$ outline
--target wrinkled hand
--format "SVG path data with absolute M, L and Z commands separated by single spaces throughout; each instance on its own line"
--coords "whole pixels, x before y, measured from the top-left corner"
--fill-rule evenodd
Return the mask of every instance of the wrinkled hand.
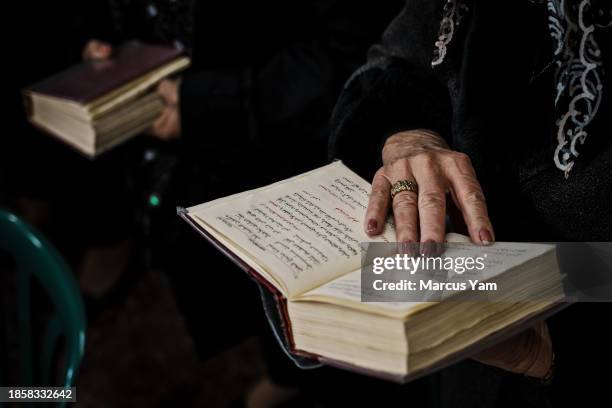
M 375 174 L 365 220 L 365 230 L 368 235 L 377 235 L 383 232 L 385 219 L 391 207 L 396 229 L 396 238 L 399 243 L 433 242 L 440 243 L 444 241 L 446 208 L 446 193 L 448 192 L 464 218 L 471 240 L 475 243 L 486 245 L 494 242 L 493 228 L 489 219 L 484 196 L 473 167 L 467 155 L 451 150 L 440 136 L 428 130 L 413 130 L 395 134 L 386 141 L 382 154 L 383 165 Z M 542 323 L 478 354 L 475 360 L 510 371 L 542 379 L 548 373 L 552 363 L 552 345 L 546 324 Z M 392 201 L 390 191 L 393 184 L 401 180 L 411 180 L 418 184 L 418 194 L 410 191 L 399 192 Z M 421 249 L 427 255 L 434 255 L 426 250 Z
M 178 90 L 179 84 L 179 80 L 164 79 L 159 83 L 156 91 L 163 101 L 165 105 L 160 114 L 147 133 L 156 138 L 166 141 L 174 139 L 180 136 L 181 130 L 179 100 L 179 95 Z M 93 39 L 84 46 L 82 53 L 83 60 L 100 61 L 104 61 L 109 59 L 112 54 L 113 50 L 112 46 L 108 43 Z
M 108 43 L 93 39 L 87 42 L 82 51 L 82 56 L 83 60 L 104 60 L 108 59 L 111 55 L 113 51 L 112 46 Z
M 478 354 L 474 359 L 485 364 L 493 366 L 512 372 L 526 375 L 537 378 L 543 378 L 548 374 L 553 363 L 553 358 L 552 343 L 546 323 L 542 322 L 537 325 L 486 350 Z
M 382 233 L 386 216 L 391 206 L 395 223 L 397 241 L 402 244 L 415 243 L 443 243 L 445 235 L 446 195 L 448 191 L 461 212 L 467 226 L 471 240 L 475 243 L 486 245 L 494 241 L 493 229 L 488 214 L 484 196 L 469 158 L 465 154 L 451 150 L 442 138 L 434 132 L 423 130 L 413 130 L 395 134 L 386 141 L 382 154 L 383 166 L 375 174 L 365 220 L 365 230 L 368 235 L 373 236 Z M 419 192 L 404 191 L 397 194 L 391 203 L 390 191 L 393 184 L 401 180 L 411 180 L 417 183 Z
M 174 80 L 164 79 L 158 84 L 157 93 L 161 97 L 165 104 L 164 108 L 149 130 L 148 133 L 152 136 L 165 141 L 171 140 L 179 137 L 181 133 L 180 108 L 179 101 L 179 94 L 178 89 L 180 84 L 179 80 Z

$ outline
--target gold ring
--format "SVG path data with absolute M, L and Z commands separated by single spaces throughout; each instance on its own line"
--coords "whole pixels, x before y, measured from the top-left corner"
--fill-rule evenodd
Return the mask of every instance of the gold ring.
M 401 192 L 406 191 L 410 191 L 418 195 L 418 187 L 415 181 L 408 180 L 400 180 L 393 184 L 390 193 L 392 201 L 396 195 Z

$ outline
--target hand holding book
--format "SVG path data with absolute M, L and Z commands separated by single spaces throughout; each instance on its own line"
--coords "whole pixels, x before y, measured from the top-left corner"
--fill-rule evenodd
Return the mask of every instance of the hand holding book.
M 179 137 L 181 132 L 180 108 L 179 99 L 179 94 L 178 90 L 180 85 L 180 79 L 173 80 L 171 79 L 163 79 L 158 85 L 157 90 L 157 94 L 161 97 L 164 102 L 164 106 L 159 116 L 153 123 L 151 127 L 146 133 L 162 141 L 168 141 Z
M 395 134 L 388 139 L 382 152 L 383 164 L 374 177 L 364 224 L 365 231 L 372 237 L 381 233 L 389 208 L 391 207 L 396 229 L 397 242 L 411 244 L 420 240 L 424 254 L 430 250 L 426 243 L 430 241 L 437 243 L 444 241 L 446 209 L 446 191 L 450 193 L 455 204 L 461 211 L 472 241 L 477 244 L 490 245 L 494 240 L 484 196 L 468 156 L 451 150 L 444 140 L 434 132 L 419 129 Z M 552 347 L 546 324 L 541 322 L 536 329 L 529 329 L 479 354 L 474 359 L 510 371 L 537 377 L 545 376 L 552 362 Z M 419 192 L 407 191 L 399 193 L 392 198 L 390 193 L 393 184 L 401 180 L 409 180 L 418 183 Z
M 168 138 L 177 136 L 180 131 L 178 108 L 177 84 L 166 80 L 189 66 L 190 60 L 182 51 L 173 47 L 146 44 L 133 40 L 116 47 L 97 40 L 91 40 L 82 51 L 84 61 L 24 89 L 24 100 L 29 119 L 34 125 L 91 158 L 95 157 L 150 129 L 156 123 L 153 130 L 156 135 Z
M 82 56 L 83 60 L 104 60 L 109 58 L 112 54 L 112 46 L 108 43 L 94 39 L 93 39 L 85 43 L 87 44 L 83 47 Z
M 437 301 L 398 297 L 381 301 L 366 298 L 372 287 L 365 279 L 370 273 L 361 267 L 363 243 L 395 246 L 396 231 L 392 220 L 386 220 L 380 235 L 368 238 L 363 229 L 371 186 L 338 161 L 329 165 L 269 186 L 223 198 L 180 211 L 180 215 L 274 295 L 281 322 L 277 330 L 282 333 L 291 353 L 325 363 L 402 381 L 407 381 L 463 358 L 472 357 L 510 371 L 540 377 L 550 366 L 550 340 L 544 336 L 532 336 L 534 323 L 555 311 L 563 300 L 562 278 L 557 265 L 555 246 L 547 245 L 498 242 L 486 247 L 456 241 L 452 234 L 445 236 L 449 243 L 445 257 L 473 257 L 488 253 L 486 272 L 480 281 L 494 282 L 502 289 L 487 293 L 485 300 L 475 302 L 470 291 L 461 291 Z M 481 352 L 500 340 L 505 342 Z
M 472 358 L 482 363 L 500 368 L 504 370 L 525 375 L 531 377 L 543 379 L 550 373 L 553 362 L 553 356 L 552 343 L 546 322 L 540 322 L 535 326 L 524 331 L 481 352 Z
M 473 243 L 487 245 L 494 241 L 493 229 L 489 218 L 483 193 L 471 163 L 467 155 L 450 149 L 442 137 L 431 131 L 418 129 L 397 133 L 388 138 L 382 151 L 383 165 L 377 172 L 372 182 L 372 192 L 368 205 L 365 228 L 368 235 L 375 236 L 381 232 L 389 208 L 392 208 L 397 234 L 397 241 L 401 243 L 422 242 L 440 243 L 444 241 L 446 208 L 446 193 L 449 192 L 456 205 L 461 211 Z M 408 180 L 417 184 L 420 192 L 404 191 L 399 193 L 391 200 L 390 192 L 393 185 L 401 180 Z
M 164 102 L 164 106 L 159 115 L 150 128 L 145 132 L 148 134 L 163 141 L 171 140 L 179 136 L 181 127 L 179 105 L 179 94 L 178 89 L 180 84 L 180 80 L 162 79 L 155 90 Z M 92 39 L 84 46 L 82 54 L 84 60 L 104 60 L 111 57 L 113 50 L 112 45 L 108 43 L 94 39 Z

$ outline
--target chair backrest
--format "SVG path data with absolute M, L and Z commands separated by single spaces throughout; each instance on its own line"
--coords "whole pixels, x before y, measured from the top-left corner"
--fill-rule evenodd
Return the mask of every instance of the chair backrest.
M 21 373 L 20 386 L 30 386 L 36 383 L 47 386 L 58 386 L 69 387 L 73 385 L 75 376 L 83 356 L 85 343 L 86 318 L 82 299 L 76 282 L 68 265 L 54 247 L 37 231 L 14 214 L 0 208 L 0 249 L 5 250 L 14 259 L 16 266 L 17 323 L 18 327 L 20 372 Z M 32 279 L 36 279 L 54 306 L 53 314 L 46 323 L 41 344 L 43 350 L 33 350 L 31 304 L 30 291 Z M 61 372 L 60 383 L 51 383 L 54 357 L 57 346 L 63 337 L 64 343 L 64 362 Z

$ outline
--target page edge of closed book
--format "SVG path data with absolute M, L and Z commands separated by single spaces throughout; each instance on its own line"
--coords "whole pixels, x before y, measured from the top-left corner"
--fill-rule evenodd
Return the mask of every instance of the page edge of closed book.
M 100 154 L 94 147 L 92 151 L 88 151 L 84 148 L 76 143 L 72 142 L 57 132 L 49 128 L 41 123 L 36 121 L 34 117 L 28 117 L 28 121 L 33 127 L 46 135 L 50 136 L 55 140 L 66 146 L 76 153 L 80 156 L 92 161 L 94 159 Z

